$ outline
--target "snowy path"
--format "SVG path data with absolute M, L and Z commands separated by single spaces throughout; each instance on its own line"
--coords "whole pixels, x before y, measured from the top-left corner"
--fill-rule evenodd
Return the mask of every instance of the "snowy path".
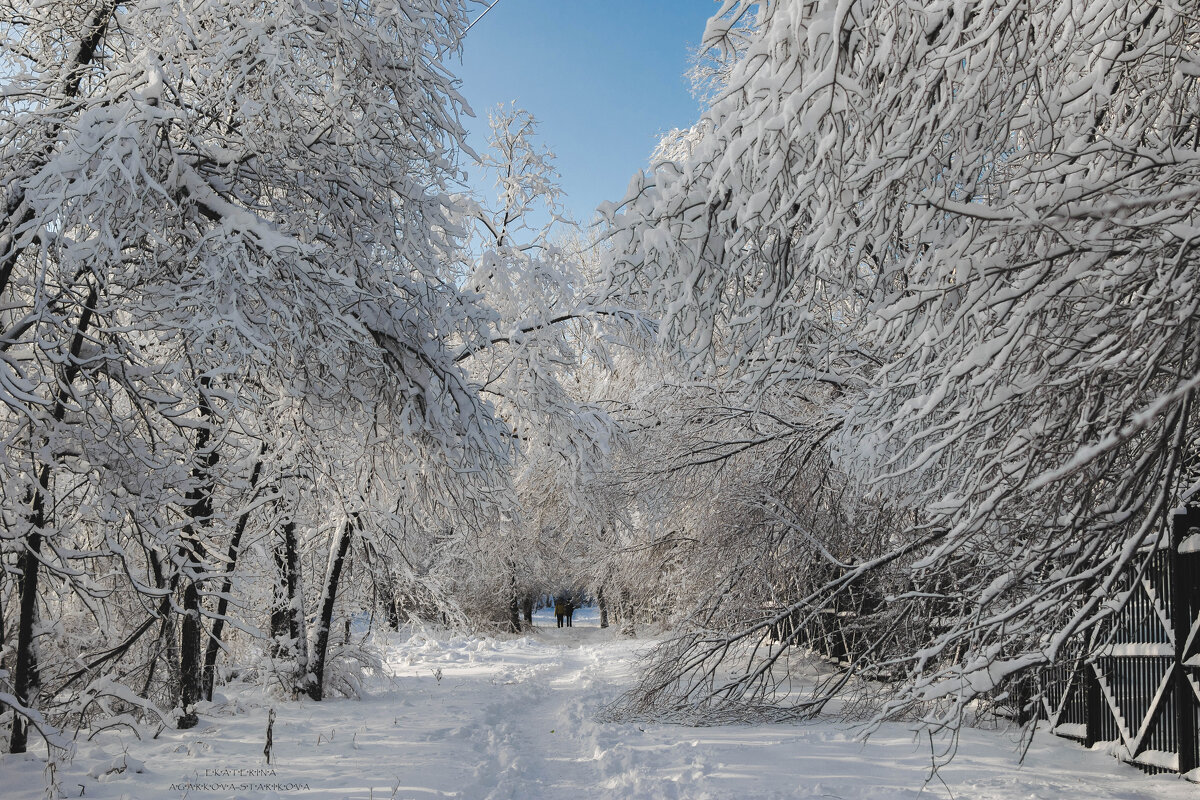
M 78 758 L 57 775 L 63 795 L 98 800 L 224 800 L 231 798 L 307 800 L 409 800 L 449 797 L 467 800 L 783 800 L 787 798 L 952 798 L 956 800 L 1170 800 L 1198 797 L 1198 788 L 1171 777 L 1147 777 L 1103 755 L 1040 734 L 1022 766 L 1008 734 L 972 730 L 963 736 L 958 758 L 927 786 L 929 746 L 898 724 L 885 729 L 865 746 L 832 724 L 687 727 L 596 723 L 592 711 L 627 686 L 639 643 L 621 640 L 584 612 L 575 628 L 557 630 L 552 619 L 538 618 L 539 635 L 505 641 L 460 637 L 408 640 L 389 651 L 390 680 L 380 680 L 366 701 L 276 702 L 247 692 L 206 711 L 200 729 L 184 732 L 165 730 L 156 741 L 108 731 L 80 744 Z M 45 797 L 42 763 L 34 758 L 0 757 L 0 795 L 9 800 Z M 261 753 L 268 706 L 276 708 L 275 761 L 269 774 Z

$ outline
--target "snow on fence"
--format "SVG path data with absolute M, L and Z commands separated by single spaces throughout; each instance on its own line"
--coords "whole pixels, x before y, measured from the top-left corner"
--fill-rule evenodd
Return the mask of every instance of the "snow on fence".
M 1200 553 L 1193 545 L 1200 533 L 1200 507 L 1189 507 L 1173 513 L 1170 545 L 1155 552 L 1144 570 L 1131 570 L 1123 582 L 1124 603 L 1119 613 L 1071 658 L 1043 673 L 1043 716 L 1054 733 L 1090 746 L 1107 743 L 1113 755 L 1148 772 L 1191 772 L 1200 766 Z

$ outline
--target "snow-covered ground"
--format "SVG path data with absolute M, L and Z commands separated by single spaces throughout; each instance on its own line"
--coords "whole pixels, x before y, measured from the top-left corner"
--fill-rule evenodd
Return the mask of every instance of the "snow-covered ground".
M 390 800 L 449 797 L 467 800 L 528 800 L 780 798 L 954 798 L 958 800 L 1169 800 L 1198 797 L 1197 787 L 1172 777 L 1148 777 L 1101 754 L 1040 733 L 1021 764 L 1011 733 L 966 731 L 955 760 L 929 782 L 930 744 L 901 725 L 887 726 L 864 745 L 834 723 L 707 727 L 598 723 L 592 711 L 628 686 L 637 653 L 646 643 L 621 639 L 612 629 L 600 629 L 593 609 L 582 609 L 571 629 L 556 629 L 552 615 L 537 616 L 538 635 L 502 640 L 462 636 L 412 637 L 389 648 L 387 661 L 392 674 L 373 683 L 367 700 L 274 702 L 252 693 L 236 694 L 205 713 L 199 728 L 183 732 L 165 729 L 156 741 L 110 731 L 81 742 L 76 760 L 58 772 L 58 784 L 67 798 L 147 800 L 251 798 Z M 45 797 L 41 759 L 0 756 L 0 796 L 8 800 Z M 269 706 L 276 710 L 273 764 L 267 768 L 262 753 Z

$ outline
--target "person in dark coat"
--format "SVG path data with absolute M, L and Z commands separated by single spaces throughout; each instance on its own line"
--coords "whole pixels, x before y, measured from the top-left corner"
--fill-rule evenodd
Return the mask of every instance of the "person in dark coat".
M 565 609 L 566 627 L 573 627 L 573 613 L 576 607 L 573 598 L 567 600 L 565 603 Z

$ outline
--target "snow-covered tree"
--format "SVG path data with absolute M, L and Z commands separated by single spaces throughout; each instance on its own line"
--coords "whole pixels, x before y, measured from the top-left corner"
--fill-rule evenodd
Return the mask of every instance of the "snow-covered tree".
M 7 641 L 13 752 L 24 750 L 27 720 L 50 734 L 38 697 L 64 699 L 68 683 L 93 699 L 110 681 L 111 666 L 147 643 L 153 629 L 168 660 L 166 701 L 187 725 L 202 691 L 206 626 L 216 612 L 214 592 L 230 574 L 220 564 L 247 523 L 265 536 L 264 504 L 255 494 L 261 485 L 285 501 L 287 481 L 321 481 L 293 455 L 310 451 L 309 463 L 347 470 L 330 445 L 333 435 L 372 436 L 367 452 L 386 444 L 386 474 L 422 475 L 468 506 L 482 498 L 491 473 L 507 459 L 510 437 L 457 362 L 459 346 L 486 329 L 491 315 L 457 285 L 461 246 L 449 184 L 458 178 L 462 102 L 441 59 L 456 48 L 466 15 L 459 2 L 369 0 L 322 4 L 296 3 L 8 3 L 0 25 L 0 158 L 5 215 L 0 225 L 0 396 L 6 562 L 20 579 L 4 579 Z M 375 490 L 361 467 L 328 476 L 325 488 L 346 512 L 341 530 L 369 528 Z M 68 592 L 100 622 L 102 642 L 39 636 L 37 619 Z M 88 653 L 74 676 L 51 675 L 37 657 L 38 640 Z M 263 422 L 289 407 L 306 423 L 300 446 Z M 121 698 L 145 696 L 154 679 L 152 656 L 144 688 L 112 690 Z M 114 595 L 95 576 L 128 583 Z M 284 508 L 277 520 L 285 531 L 296 510 Z
M 1174 4 L 1092 2 L 906 3 L 729 2 L 706 31 L 705 52 L 716 61 L 710 106 L 688 143 L 639 179 L 621 206 L 611 209 L 614 289 L 652 300 L 663 315 L 663 334 L 751 407 L 772 392 L 820 394 L 825 421 L 800 439 L 824 443 L 832 465 L 897 513 L 885 550 L 856 564 L 796 605 L 800 610 L 888 565 L 901 567 L 911 584 L 892 604 L 919 612 L 924 596 L 940 596 L 939 625 L 904 652 L 884 656 L 905 679 L 884 713 L 922 710 L 932 722 L 953 722 L 971 699 L 1025 670 L 1052 662 L 1111 611 L 1116 578 L 1161 536 L 1169 510 L 1196 480 L 1197 278 L 1198 44 L 1197 17 Z M 727 637 L 699 638 L 667 661 L 652 684 L 683 705 L 760 697 L 752 668 L 730 683 L 708 666 L 731 652 Z
M 466 217 L 473 230 L 474 268 L 464 282 L 497 314 L 486 338 L 465 342 L 460 358 L 513 432 L 517 454 L 510 473 L 511 491 L 494 543 L 500 548 L 492 554 L 499 576 L 510 628 L 520 630 L 517 606 L 534 594 L 553 588 L 547 581 L 563 571 L 564 542 L 587 528 L 590 486 L 608 453 L 615 429 L 607 414 L 577 390 L 579 372 L 602 360 L 601 339 L 606 336 L 626 334 L 640 322 L 638 315 L 621 308 L 596 306 L 595 288 L 582 264 L 586 256 L 575 224 L 564 216 L 552 153 L 535 142 L 536 120 L 527 111 L 502 107 L 491 113 L 489 149 L 479 157 L 481 174 L 494 182 L 495 196 L 470 204 Z

